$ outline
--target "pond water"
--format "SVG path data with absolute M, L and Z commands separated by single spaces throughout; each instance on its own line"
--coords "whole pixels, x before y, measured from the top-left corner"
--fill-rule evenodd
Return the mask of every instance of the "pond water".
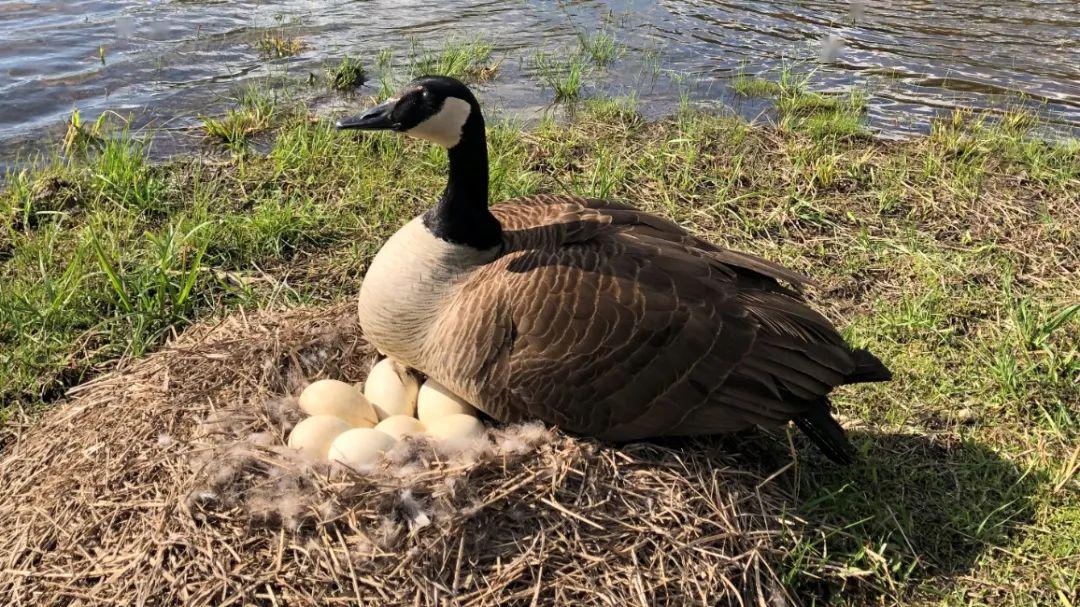
M 463 0 L 436 3 L 405 0 L 283 0 L 275 2 L 204 0 L 0 0 L 0 158 L 10 159 L 58 138 L 64 121 L 78 107 L 85 120 L 110 110 L 132 118 L 134 128 L 153 127 L 157 133 L 182 132 L 197 122 L 197 115 L 220 112 L 242 85 L 283 75 L 300 79 L 347 54 L 360 58 L 370 69 L 383 48 L 405 57 L 412 45 L 436 47 L 449 37 L 482 36 L 496 45 L 495 57 L 504 59 L 498 78 L 480 91 L 485 103 L 528 118 L 548 108 L 553 93 L 537 84 L 532 57 L 538 52 L 572 50 L 581 34 L 607 30 L 626 51 L 612 66 L 589 73 L 587 92 L 635 93 L 650 115 L 666 112 L 685 94 L 702 103 L 723 104 L 751 118 L 767 110 L 765 104 L 733 94 L 729 85 L 738 73 L 775 77 L 784 66 L 813 73 L 812 86 L 825 90 L 866 87 L 869 124 L 885 137 L 924 131 L 933 115 L 959 107 L 993 111 L 1019 106 L 1031 107 L 1045 118 L 1051 131 L 1075 135 L 1080 129 L 1080 3 L 1075 0 L 925 0 L 854 2 L 811 0 L 732 1 L 724 0 L 609 1 Z M 306 46 L 298 56 L 265 60 L 253 43 L 270 30 L 300 37 Z

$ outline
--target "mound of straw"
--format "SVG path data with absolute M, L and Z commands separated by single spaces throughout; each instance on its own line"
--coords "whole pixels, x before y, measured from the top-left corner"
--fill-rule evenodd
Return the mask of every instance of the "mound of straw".
M 695 441 L 668 447 L 651 444 L 612 446 L 570 437 L 537 424 L 495 428 L 485 440 L 451 452 L 418 439 L 397 447 L 379 469 L 358 473 L 304 459 L 283 446 L 289 429 L 300 417 L 293 398 L 308 381 L 326 376 L 361 381 L 375 356 L 346 308 L 238 315 L 217 324 L 193 328 L 163 350 L 72 391 L 71 398 L 7 446 L 0 469 L 0 605 L 62 604 L 241 605 L 494 605 L 537 604 L 678 605 L 701 604 L 791 605 L 801 603 L 779 582 L 777 566 L 799 529 L 784 513 L 791 500 L 761 473 L 737 469 L 715 442 Z

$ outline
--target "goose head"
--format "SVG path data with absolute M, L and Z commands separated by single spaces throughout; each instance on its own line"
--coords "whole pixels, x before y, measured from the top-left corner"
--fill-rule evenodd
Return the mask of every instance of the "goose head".
M 357 116 L 341 119 L 337 124 L 337 129 L 368 130 L 390 130 L 430 141 L 449 149 L 453 149 L 469 136 L 483 135 L 484 126 L 480 107 L 474 95 L 464 84 L 454 78 L 443 76 L 424 76 L 414 80 L 404 87 L 397 95 Z
M 423 76 L 412 81 L 394 97 L 356 116 L 339 120 L 337 129 L 368 130 L 390 130 L 433 142 L 448 150 L 449 170 L 446 188 L 436 205 L 423 215 L 423 224 L 431 234 L 445 242 L 486 251 L 495 251 L 502 241 L 501 225 L 488 209 L 489 175 L 485 127 L 480 106 L 472 92 L 461 81 L 445 76 Z

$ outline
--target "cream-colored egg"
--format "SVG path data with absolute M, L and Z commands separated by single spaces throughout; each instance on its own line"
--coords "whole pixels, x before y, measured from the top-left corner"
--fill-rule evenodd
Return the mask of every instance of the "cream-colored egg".
M 341 381 L 329 379 L 323 379 L 310 384 L 301 394 L 299 398 L 300 408 L 310 415 L 335 415 L 355 427 L 373 427 L 378 421 L 375 410 L 361 392 L 351 385 Z
M 343 433 L 335 439 L 329 449 L 329 459 L 355 468 L 376 462 L 380 454 L 391 448 L 396 442 L 395 438 L 383 432 L 370 428 L 354 428 Z
M 430 378 L 420 387 L 417 404 L 417 416 L 421 422 L 427 425 L 437 419 L 454 414 L 464 414 L 476 417 L 477 412 L 475 408 L 467 402 L 452 393 L 436 381 Z
M 428 435 L 440 440 L 463 439 L 479 436 L 484 432 L 484 424 L 476 417 L 471 415 L 458 413 L 444 416 L 434 420 L 426 426 Z
M 376 425 L 374 429 L 385 433 L 393 437 L 400 441 L 405 435 L 422 434 L 425 430 L 425 426 L 417 419 L 411 416 L 405 415 L 394 415 L 385 419 Z
M 397 415 L 404 415 L 413 416 L 415 412 L 419 387 L 415 378 L 387 357 L 373 366 L 364 385 L 364 395 L 373 406 L 380 420 Z
M 337 437 L 350 430 L 351 426 L 344 420 L 332 415 L 314 415 L 303 420 L 294 427 L 288 438 L 288 446 L 312 457 L 326 458 L 331 445 Z

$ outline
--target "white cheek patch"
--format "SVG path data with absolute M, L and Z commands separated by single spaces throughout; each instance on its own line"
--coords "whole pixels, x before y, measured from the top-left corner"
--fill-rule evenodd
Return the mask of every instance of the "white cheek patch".
M 446 148 L 452 148 L 461 140 L 462 130 L 472 110 L 471 106 L 467 101 L 454 97 L 447 97 L 444 101 L 442 107 L 439 112 L 407 131 L 406 134 L 434 142 Z

